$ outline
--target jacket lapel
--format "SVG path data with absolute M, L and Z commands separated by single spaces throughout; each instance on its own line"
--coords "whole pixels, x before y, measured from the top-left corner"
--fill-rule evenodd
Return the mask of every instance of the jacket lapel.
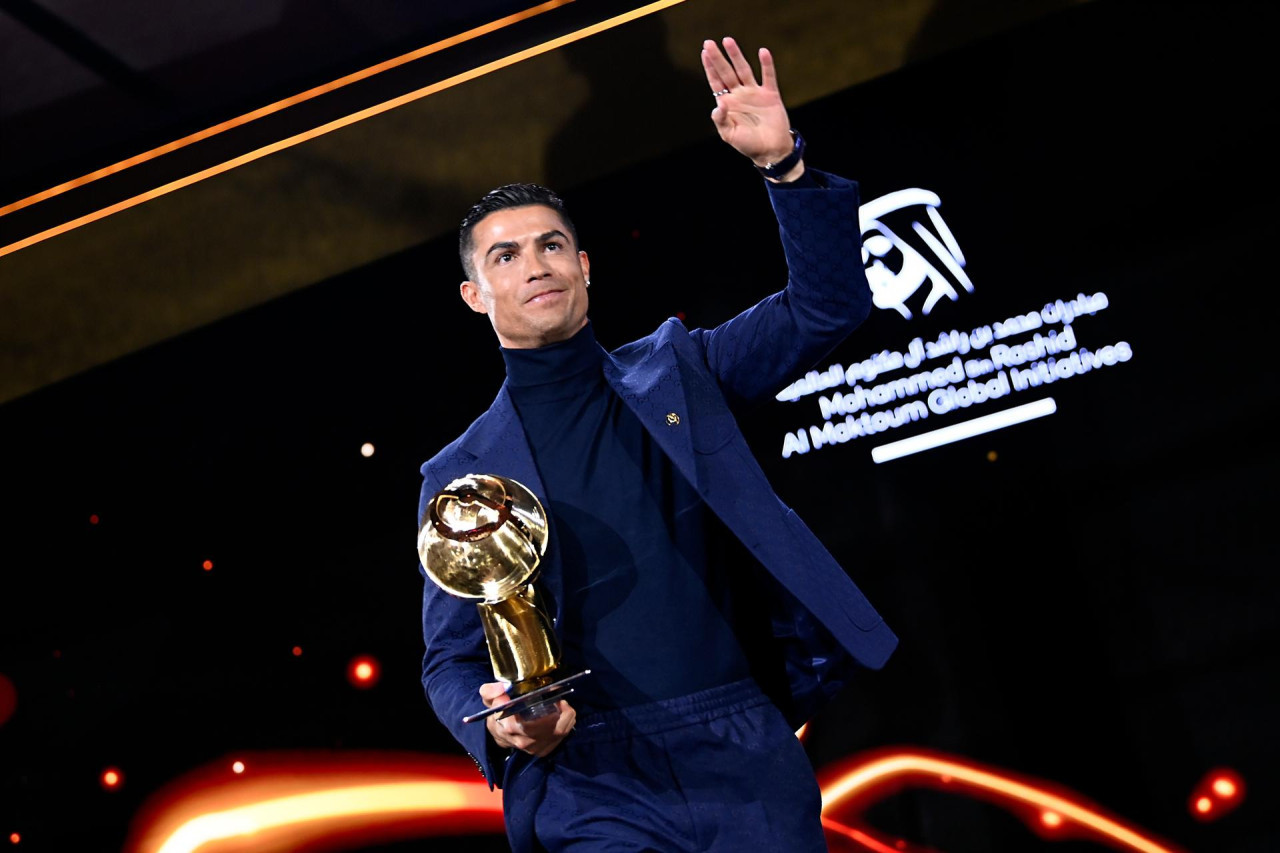
M 497 475 L 516 480 L 531 490 L 543 504 L 550 517 L 546 491 L 538 472 L 527 438 L 504 381 L 493 404 L 477 427 L 463 443 L 463 449 L 476 458 L 471 473 Z M 549 609 L 556 625 L 561 620 L 562 582 L 556 526 L 552 523 L 547 552 L 542 562 L 536 581 L 537 590 L 549 599 Z
M 501 475 L 519 481 L 545 501 L 546 494 L 521 424 L 510 397 L 505 381 L 479 429 L 473 431 L 463 445 L 463 449 L 476 458 L 477 470 L 468 473 Z
M 697 487 L 691 431 L 692 423 L 676 356 L 671 343 L 667 341 L 658 345 L 639 363 L 628 367 L 623 365 L 611 354 L 606 354 L 604 369 L 606 380 L 640 421 L 656 442 L 691 484 Z

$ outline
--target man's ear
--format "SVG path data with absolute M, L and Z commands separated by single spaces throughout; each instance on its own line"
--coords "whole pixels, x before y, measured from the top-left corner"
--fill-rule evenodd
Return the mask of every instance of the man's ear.
M 460 294 L 464 302 L 475 312 L 484 314 L 488 313 L 487 307 L 484 302 L 479 291 L 479 286 L 475 283 L 469 280 L 465 280 L 460 285 Z
M 589 269 L 590 271 L 590 263 L 588 255 L 585 250 L 578 250 L 578 257 L 580 265 L 584 277 L 588 282 L 590 278 Z

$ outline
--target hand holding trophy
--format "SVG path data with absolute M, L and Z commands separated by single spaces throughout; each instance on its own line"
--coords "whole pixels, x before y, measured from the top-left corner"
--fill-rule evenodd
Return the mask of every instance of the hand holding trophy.
M 574 691 L 569 684 L 590 670 L 556 679 L 561 650 L 549 616 L 533 585 L 549 539 L 549 521 L 543 505 L 529 489 L 517 481 L 496 475 L 470 474 L 452 481 L 430 500 L 418 531 L 418 552 L 428 578 L 455 597 L 477 600 L 477 610 L 482 624 L 495 678 L 509 684 L 510 702 L 466 716 L 463 721 L 469 723 L 497 713 L 500 718 L 516 714 L 527 720 L 555 712 L 556 702 Z

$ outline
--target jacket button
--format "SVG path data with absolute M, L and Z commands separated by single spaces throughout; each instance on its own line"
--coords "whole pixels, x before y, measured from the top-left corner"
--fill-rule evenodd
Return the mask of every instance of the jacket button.
M 673 426 L 680 424 L 680 416 L 675 412 L 669 412 L 666 416 L 666 421 L 668 425 Z

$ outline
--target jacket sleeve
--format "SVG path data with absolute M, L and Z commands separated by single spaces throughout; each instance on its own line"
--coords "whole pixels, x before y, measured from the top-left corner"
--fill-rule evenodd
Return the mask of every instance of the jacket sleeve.
M 484 707 L 478 692 L 480 685 L 495 680 L 479 620 L 472 602 L 450 595 L 427 576 L 424 568 L 419 562 L 419 570 L 424 582 L 422 615 L 425 646 L 422 670 L 422 682 L 427 699 L 439 719 L 464 748 L 492 787 L 502 782 L 505 753 L 492 741 L 483 722 L 463 723 L 461 718 Z M 418 517 L 420 523 L 427 502 L 443 486 L 429 470 L 430 463 L 425 467 Z
M 710 330 L 698 329 L 690 333 L 701 344 L 709 367 L 731 404 L 754 403 L 768 399 L 827 355 L 868 317 L 872 305 L 862 257 L 858 185 L 831 174 L 815 173 L 819 187 L 777 189 L 769 185 L 770 200 L 778 220 L 780 236 L 788 268 L 788 281 L 785 289 L 770 296 L 730 320 Z

